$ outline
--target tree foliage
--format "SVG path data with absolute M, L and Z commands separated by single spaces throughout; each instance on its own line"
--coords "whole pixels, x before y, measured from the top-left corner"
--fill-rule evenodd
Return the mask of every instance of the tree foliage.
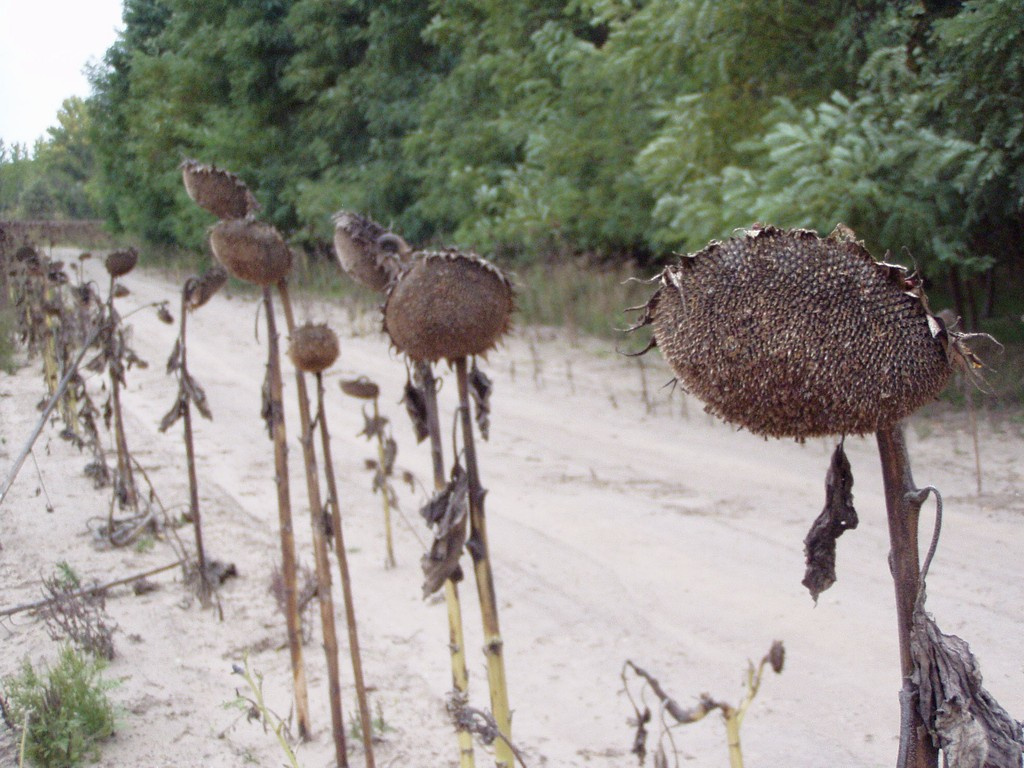
M 650 260 L 695 247 L 757 221 L 827 230 L 844 220 L 875 249 L 906 249 L 924 271 L 973 273 L 1020 260 L 1024 214 L 1024 0 L 880 0 L 750 3 L 733 0 L 531 0 L 515 4 L 478 0 L 221 0 L 200 4 L 177 0 L 126 0 L 124 31 L 93 76 L 92 135 L 99 168 L 93 185 L 107 219 L 152 240 L 196 245 L 206 219 L 185 200 L 176 165 L 186 155 L 227 166 L 251 184 L 271 221 L 300 241 L 327 240 L 332 210 L 351 208 L 397 227 L 416 243 L 452 242 L 526 262 L 588 254 L 607 260 Z

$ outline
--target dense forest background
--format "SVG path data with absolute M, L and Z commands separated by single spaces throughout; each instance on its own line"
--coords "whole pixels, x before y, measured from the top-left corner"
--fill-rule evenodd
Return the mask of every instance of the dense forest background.
M 913 264 L 953 299 L 971 326 L 1014 297 L 1004 287 L 1021 285 L 1024 242 L 1024 0 L 845 0 L 746 2 L 739 0 L 416 0 L 125 0 L 123 33 L 91 75 L 92 97 L 67 101 L 47 139 L 32 149 L 0 146 L 0 216 L 96 217 L 151 244 L 201 249 L 207 216 L 187 200 L 177 165 L 187 156 L 226 167 L 242 176 L 261 200 L 265 217 L 313 253 L 330 246 L 331 213 L 345 207 L 393 226 L 415 244 L 456 243 L 517 266 L 584 257 L 593 262 L 651 265 L 758 221 L 830 231 L 839 220 L 851 226 L 878 256 Z

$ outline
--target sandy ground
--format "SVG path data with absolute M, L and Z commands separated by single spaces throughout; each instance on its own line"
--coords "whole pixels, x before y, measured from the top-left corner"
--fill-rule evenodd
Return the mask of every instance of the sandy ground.
M 684 707 L 703 692 L 738 703 L 748 659 L 759 659 L 777 638 L 787 646 L 785 670 L 767 676 L 741 730 L 747 766 L 880 766 L 896 760 L 899 678 L 886 524 L 875 441 L 847 440 L 861 527 L 839 540 L 839 582 L 815 604 L 802 586 L 804 535 L 823 505 L 830 442 L 765 441 L 710 418 L 697 402 L 662 386 L 672 377 L 655 353 L 644 358 L 644 369 L 605 342 L 566 339 L 556 330 L 521 328 L 485 364 L 495 384 L 490 441 L 478 444 L 514 721 L 514 738 L 529 766 L 631 766 L 632 711 L 620 674 L 627 658 L 652 672 Z M 207 393 L 214 420 L 197 420 L 195 437 L 207 552 L 239 569 L 220 591 L 223 620 L 191 598 L 176 569 L 155 577 L 159 590 L 137 597 L 127 586 L 111 591 L 106 608 L 117 624 L 117 657 L 107 670 L 120 716 L 116 736 L 103 748 L 102 765 L 117 768 L 279 766 L 285 761 L 272 736 L 229 706 L 241 681 L 231 670 L 245 656 L 263 677 L 269 704 L 282 715 L 291 708 L 284 622 L 268 592 L 269 574 L 279 556 L 272 451 L 259 415 L 266 342 L 254 295 L 218 296 L 190 319 L 190 368 Z M 429 486 L 428 448 L 417 444 L 400 403 L 406 367 L 378 333 L 378 321 L 319 300 L 301 299 L 298 319 L 329 322 L 342 339 L 342 359 L 327 375 L 328 409 L 367 680 L 386 727 L 376 751 L 378 766 L 456 766 L 456 743 L 443 706 L 450 682 L 444 603 L 421 599 L 422 490 L 398 487 L 404 516 L 395 523 L 398 567 L 385 570 L 383 514 L 363 462 L 374 450 L 361 436 L 361 405 L 341 394 L 337 381 L 363 374 L 377 381 L 399 445 L 398 464 Z M 929 607 L 943 630 L 965 637 L 980 660 L 988 689 L 1016 718 L 1024 717 L 1024 559 L 1020 554 L 1024 516 L 1024 439 L 1020 414 L 985 414 L 980 435 L 984 491 L 977 494 L 972 441 L 964 416 L 929 410 L 912 418 L 907 431 L 916 482 L 943 490 L 946 510 L 942 541 L 929 580 Z M 38 598 L 41 578 L 63 559 L 86 579 L 110 580 L 171 562 L 175 552 L 162 540 L 149 550 L 100 548 L 89 531 L 90 521 L 105 516 L 110 498 L 81 474 L 88 460 L 50 429 L 46 429 L 0 510 L 0 608 Z M 163 371 L 177 331 L 146 309 L 130 315 L 135 349 L 151 366 L 129 372 L 125 400 L 129 445 L 173 517 L 188 507 L 181 424 L 162 434 L 157 425 L 175 398 L 176 382 Z M 31 431 L 43 385 L 37 360 L 0 379 L 0 454 L 6 471 Z M 333 765 L 323 659 L 318 631 L 306 648 L 314 738 L 296 749 L 305 768 Z M 40 622 L 23 613 L 0 623 L 0 674 L 15 671 L 21 659 L 52 660 L 57 647 Z M 672 731 L 680 766 L 726 766 L 724 724 L 715 716 Z M 285 365 L 293 502 L 301 561 L 312 564 L 292 369 Z M 473 705 L 486 708 L 486 677 L 475 588 L 470 580 L 462 585 Z M 123 279 L 133 293 L 119 302 L 122 314 L 157 300 L 177 301 L 179 285 L 155 272 L 138 270 Z M 455 382 L 445 371 L 441 425 L 450 432 Z M 346 718 L 355 712 L 348 655 L 342 650 Z M 13 739 L 3 728 L 0 764 L 14 764 Z M 357 740 L 350 737 L 351 765 L 364 763 Z M 492 764 L 487 749 L 477 746 L 477 765 Z M 102 381 L 89 382 L 100 401 Z

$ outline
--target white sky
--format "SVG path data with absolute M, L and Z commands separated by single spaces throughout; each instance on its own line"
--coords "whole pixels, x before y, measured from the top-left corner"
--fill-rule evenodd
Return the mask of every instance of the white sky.
M 112 45 L 121 26 L 122 0 L 0 0 L 0 137 L 8 147 L 16 142 L 26 144 L 30 151 L 37 139 L 45 136 L 47 128 L 57 123 L 56 116 L 64 99 L 74 95 L 86 97 L 91 91 L 83 70 L 88 62 L 101 63 L 106 50 Z

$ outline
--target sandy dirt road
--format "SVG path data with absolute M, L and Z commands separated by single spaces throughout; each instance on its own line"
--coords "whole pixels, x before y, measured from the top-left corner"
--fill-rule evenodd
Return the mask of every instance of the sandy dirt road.
M 742 729 L 747 766 L 868 768 L 895 762 L 899 681 L 893 594 L 879 465 L 873 438 L 847 440 L 861 527 L 839 539 L 838 581 L 815 605 L 803 587 L 803 537 L 822 506 L 831 442 L 766 441 L 707 417 L 698 402 L 664 386 L 672 377 L 655 352 L 644 358 L 644 368 L 605 342 L 567 339 L 552 329 L 521 328 L 483 365 L 495 383 L 490 441 L 478 444 L 510 688 L 514 735 L 528 766 L 631 766 L 632 709 L 619 674 L 627 658 L 649 670 L 684 707 L 703 692 L 737 703 L 748 658 L 758 660 L 776 638 L 787 646 L 785 670 L 767 677 Z M 195 437 L 207 550 L 240 571 L 221 591 L 222 621 L 190 600 L 175 570 L 156 578 L 162 588 L 142 596 L 115 589 L 108 601 L 120 654 L 107 673 L 120 682 L 112 694 L 121 711 L 119 733 L 103 750 L 104 767 L 278 766 L 284 762 L 271 735 L 228 706 L 240 681 L 230 670 L 246 654 L 263 677 L 272 708 L 286 715 L 290 699 L 284 624 L 266 588 L 279 553 L 272 453 L 259 413 L 266 338 L 255 295 L 236 292 L 216 297 L 189 320 L 189 367 L 207 393 L 214 420 L 197 420 Z M 417 444 L 400 402 L 407 369 L 379 333 L 379 321 L 321 300 L 301 298 L 298 319 L 330 323 L 342 339 L 342 357 L 327 376 L 328 409 L 367 678 L 386 725 L 377 765 L 455 766 L 458 758 L 443 702 L 450 686 L 444 605 L 420 597 L 424 490 L 399 487 L 404 517 L 395 526 L 398 568 L 385 570 L 382 513 L 363 462 L 374 450 L 361 436 L 361 405 L 341 394 L 337 381 L 363 374 L 377 381 L 399 445 L 398 464 L 429 486 L 429 450 Z M 1024 438 L 1019 414 L 987 414 L 981 424 L 984 493 L 976 493 L 972 442 L 963 416 L 929 409 L 911 419 L 906 429 L 916 481 L 942 489 L 946 508 L 943 537 L 929 580 L 929 608 L 944 631 L 963 636 L 979 658 L 989 691 L 1016 717 L 1024 717 L 1024 556 Z M 90 580 L 127 575 L 174 559 L 170 546 L 102 551 L 89 534 L 90 519 L 105 516 L 109 497 L 81 474 L 88 459 L 47 430 L 0 511 L 0 578 L 4 606 L 37 598 L 40 579 L 63 559 Z M 157 430 L 175 396 L 176 382 L 163 371 L 177 332 L 143 306 L 167 299 L 176 312 L 179 283 L 143 268 L 123 278 L 132 293 L 118 304 L 133 329 L 133 346 L 150 368 L 130 371 L 125 396 L 129 445 L 173 516 L 181 513 L 188 499 L 180 428 Z M 1 459 L 8 466 L 33 426 L 43 385 L 37 360 L 0 380 Z M 333 764 L 319 633 L 306 648 L 315 739 L 297 749 L 305 768 Z M 714 716 L 672 732 L 681 766 L 727 766 L 724 727 Z M 55 647 L 39 623 L 22 616 L 0 624 L 0 673 L 12 673 L 22 658 L 52 659 Z M 295 525 L 302 562 L 312 565 L 292 369 L 286 362 L 285 383 Z M 486 679 L 474 585 L 462 584 L 473 705 L 486 707 Z M 450 435 L 456 382 L 446 370 L 441 397 L 443 430 Z M 342 658 L 347 715 L 355 711 L 346 656 Z M 0 740 L 0 764 L 13 755 L 10 734 Z M 356 739 L 350 738 L 353 766 L 363 763 Z M 98 400 L 105 396 L 97 378 L 89 383 Z M 480 746 L 477 765 L 491 763 Z

